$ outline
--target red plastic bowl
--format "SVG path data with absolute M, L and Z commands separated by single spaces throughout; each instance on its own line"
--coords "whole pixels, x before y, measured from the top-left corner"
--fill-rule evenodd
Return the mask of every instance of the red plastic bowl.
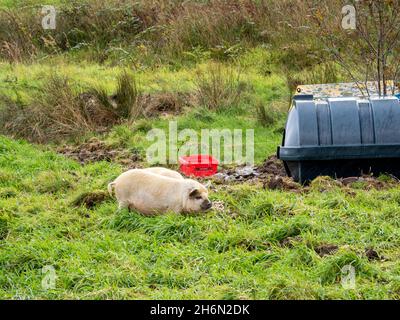
M 211 176 L 217 173 L 218 169 L 218 160 L 213 157 L 209 155 L 203 155 L 198 155 L 183 156 L 179 158 L 180 167 L 180 171 L 187 176 L 193 176 L 200 177 Z

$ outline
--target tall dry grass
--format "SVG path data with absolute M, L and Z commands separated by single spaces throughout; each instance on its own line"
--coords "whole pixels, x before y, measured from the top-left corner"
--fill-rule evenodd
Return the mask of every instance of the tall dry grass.
M 49 77 L 42 89 L 38 90 L 29 103 L 23 103 L 21 99 L 14 100 L 4 95 L 0 96 L 0 133 L 40 143 L 63 140 L 82 136 L 89 132 L 103 133 L 115 125 L 125 122 L 132 122 L 141 118 L 157 117 L 166 113 L 178 114 L 187 106 L 191 106 L 192 97 L 189 93 L 171 92 L 143 93 L 135 76 L 124 70 L 117 76 L 115 93 L 111 95 L 102 87 L 82 89 L 71 83 L 68 78 L 56 75 Z
M 235 51 L 237 45 L 248 46 L 256 43 L 267 42 L 269 39 L 269 34 L 266 30 L 268 26 L 270 9 L 267 5 L 267 1 L 233 0 L 213 0 L 202 3 L 191 1 L 187 2 L 166 21 L 166 26 L 167 30 L 166 35 L 168 41 L 167 48 L 177 54 L 183 51 L 189 51 L 195 48 L 201 48 L 207 50 L 211 50 L 214 57 L 227 57 Z
M 245 83 L 241 81 L 240 72 L 235 70 L 231 67 L 225 67 L 220 63 L 212 63 L 207 66 L 205 70 L 198 70 L 194 81 L 196 89 L 197 104 L 212 110 L 216 110 L 225 109 L 231 107 L 236 107 L 240 101 L 246 87 Z
M 139 3 L 132 1 L 109 0 L 105 1 L 95 0 L 91 1 L 84 0 L 80 1 L 73 1 L 69 3 L 57 6 L 57 30 L 44 30 L 41 25 L 41 6 L 30 6 L 19 9 L 5 10 L 0 10 L 0 41 L 1 47 L 0 56 L 13 61 L 33 57 L 39 50 L 48 53 L 57 53 L 87 47 L 105 54 L 107 48 L 133 42 L 140 38 L 140 34 L 156 24 L 157 16 L 155 6 L 145 2 Z
M 133 77 L 124 72 L 118 77 L 118 90 L 114 96 L 109 96 L 102 88 L 90 89 L 86 92 L 76 92 L 67 78 L 55 75 L 50 77 L 43 88 L 28 105 L 23 105 L 3 96 L 0 100 L 1 113 L 0 122 L 0 131 L 6 134 L 27 139 L 36 142 L 58 141 L 65 138 L 81 136 L 89 132 L 103 132 L 108 128 L 123 121 L 134 119 L 144 115 L 143 106 L 139 100 L 142 95 L 136 86 Z
M 125 70 L 119 77 L 117 83 L 117 90 L 115 95 L 115 99 L 118 106 L 119 114 L 122 118 L 128 118 L 134 120 L 143 115 L 144 110 L 140 100 L 142 95 L 138 86 L 136 78 L 131 76 Z
M 2 117 L 0 123 L 3 132 L 14 136 L 27 138 L 29 140 L 37 142 L 43 142 L 51 140 L 57 140 L 69 136 L 81 135 L 88 131 L 98 131 L 110 124 L 111 119 L 115 119 L 113 112 L 101 107 L 90 97 L 76 95 L 73 91 L 66 78 L 57 76 L 52 76 L 46 84 L 43 89 L 30 104 L 24 106 L 13 102 L 12 100 L 3 101 Z
M 0 11 L 0 56 L 14 62 L 33 57 L 38 53 L 43 52 L 50 54 L 86 48 L 101 62 L 111 57 L 113 51 L 124 47 L 135 51 L 141 44 L 162 59 L 182 57 L 182 53 L 196 51 L 208 51 L 213 58 L 224 59 L 235 57 L 249 47 L 261 44 L 267 44 L 282 48 L 283 53 L 295 43 L 301 48 L 309 48 L 317 39 L 311 39 L 303 27 L 307 21 L 308 7 L 303 0 L 220 0 L 198 1 L 168 0 L 90 0 L 77 0 L 57 7 L 57 30 L 42 30 L 41 23 L 40 6 Z M 292 62 L 290 53 L 284 62 Z M 297 57 L 301 57 L 303 51 L 301 49 Z

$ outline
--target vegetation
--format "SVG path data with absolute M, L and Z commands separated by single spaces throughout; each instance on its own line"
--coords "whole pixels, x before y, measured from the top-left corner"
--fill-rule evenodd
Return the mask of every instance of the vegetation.
M 400 195 L 397 187 L 377 190 L 358 185 L 344 190 L 328 180 L 317 181 L 304 193 L 264 190 L 260 187 L 245 184 L 220 186 L 210 195 L 215 202 L 223 202 L 224 207 L 200 216 L 180 216 L 171 214 L 150 218 L 125 211 L 115 215 L 116 202 L 105 197 L 94 207 L 83 206 L 81 199 L 96 190 L 105 190 L 107 183 L 121 172 L 121 166 L 107 162 L 100 162 L 81 166 L 76 162 L 21 141 L 15 141 L 2 137 L 1 141 L 0 174 L 0 297 L 5 298 L 40 298 L 131 299 L 148 298 L 179 299 L 183 298 L 250 299 L 399 299 L 399 271 L 397 263 L 400 230 L 397 213 L 400 209 Z M 356 289 L 345 290 L 340 283 L 342 267 L 349 264 L 356 268 Z M 43 278 L 42 267 L 48 265 L 54 266 L 58 278 L 54 289 L 44 290 L 40 284 Z M 320 256 L 321 246 L 334 245 L 338 247 L 334 253 Z M 365 251 L 374 248 L 384 260 L 369 260 Z

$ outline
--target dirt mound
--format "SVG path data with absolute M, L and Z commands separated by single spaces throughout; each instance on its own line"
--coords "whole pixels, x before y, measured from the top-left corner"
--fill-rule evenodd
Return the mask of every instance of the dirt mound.
M 291 178 L 278 176 L 274 176 L 265 181 L 263 185 L 264 189 L 269 188 L 267 189 L 276 190 L 289 190 L 296 191 L 301 189 L 302 187 L 301 185 L 293 181 Z
M 116 162 L 122 164 L 126 167 L 136 167 L 137 162 L 141 161 L 141 157 L 139 153 L 133 153 L 125 149 L 116 149 L 112 147 L 107 145 L 102 141 L 96 138 L 89 139 L 89 141 L 78 146 L 64 146 L 57 149 L 57 152 L 65 156 L 73 159 L 79 162 L 83 165 L 88 163 L 100 161 Z
M 101 191 L 88 192 L 81 194 L 74 199 L 71 204 L 71 205 L 75 207 L 84 206 L 90 209 L 94 208 L 96 205 L 100 204 L 105 201 L 111 199 L 110 195 L 106 192 L 99 190 Z
M 146 94 L 142 96 L 140 102 L 143 106 L 144 114 L 147 117 L 154 117 L 160 115 L 166 116 L 171 115 L 175 115 L 179 114 L 183 110 L 184 106 L 188 105 L 190 97 L 189 98 L 188 94 L 177 92 L 162 92 L 158 93 Z
M 365 250 L 365 254 L 369 261 L 374 261 L 385 260 L 385 257 L 379 255 L 374 249 L 370 248 L 369 248 Z
M 333 254 L 337 252 L 339 248 L 337 245 L 327 244 L 323 244 L 325 245 L 321 245 L 314 248 L 315 252 L 321 257 L 325 257 L 324 256 Z
M 375 189 L 380 190 L 393 187 L 398 186 L 400 181 L 399 179 L 393 176 L 385 176 L 377 177 L 366 175 L 359 177 L 351 177 L 345 178 L 338 180 L 342 185 L 350 188 L 368 190 Z
M 261 182 L 264 189 L 289 191 L 296 192 L 307 192 L 311 190 L 316 190 L 320 192 L 326 192 L 337 188 L 341 188 L 348 194 L 354 196 L 357 189 L 366 190 L 376 189 L 379 190 L 391 188 L 398 186 L 400 182 L 399 179 L 393 176 L 384 176 L 376 177 L 368 175 L 357 177 L 351 177 L 336 179 L 326 176 L 322 176 L 318 177 L 311 182 L 309 186 L 303 186 L 297 183 L 291 178 L 287 176 L 283 163 L 275 156 L 271 156 L 265 160 L 263 164 L 259 166 L 240 166 L 222 170 L 213 177 L 213 181 L 218 184 L 242 183 L 247 182 L 252 183 Z
M 259 178 L 259 174 L 257 172 L 255 167 L 247 166 L 241 166 L 236 168 L 223 170 L 218 173 L 213 177 L 214 181 L 215 181 L 222 184 L 223 183 L 236 182 L 243 182 L 251 180 L 254 180 L 255 178 Z
M 223 170 L 216 175 L 215 179 L 221 182 L 231 182 L 238 181 L 240 182 L 252 180 L 265 180 L 273 176 L 287 177 L 284 167 L 282 162 L 275 157 L 277 156 L 271 156 L 260 166 L 240 166 L 233 168 Z

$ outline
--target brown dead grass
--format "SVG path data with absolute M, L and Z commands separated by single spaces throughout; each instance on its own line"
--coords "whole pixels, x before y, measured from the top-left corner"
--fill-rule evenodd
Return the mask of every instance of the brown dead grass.
M 246 84 L 241 81 L 241 77 L 240 70 L 235 70 L 232 68 L 224 68 L 221 63 L 210 63 L 205 70 L 198 70 L 194 83 L 196 87 L 196 93 L 198 104 L 212 110 L 225 109 L 225 108 L 237 106 L 246 88 Z
M 0 56 L 11 61 L 19 61 L 34 57 L 40 52 L 55 54 L 83 47 L 94 49 L 93 58 L 102 63 L 112 54 L 113 48 L 142 44 L 159 55 L 161 59 L 182 56 L 182 53 L 197 51 L 207 51 L 213 58 L 222 59 L 234 58 L 247 48 L 261 44 L 290 44 L 294 42 L 304 46 L 307 38 L 298 35 L 309 13 L 304 0 L 215 0 L 203 1 L 143 0 L 134 1 L 124 0 L 79 0 L 58 6 L 56 31 L 43 30 L 40 23 L 40 6 L 27 6 L 12 10 L 0 11 Z
M 113 126 L 121 123 L 134 121 L 140 118 L 155 117 L 167 114 L 176 114 L 181 113 L 185 106 L 191 105 L 193 95 L 184 93 L 164 92 L 145 94 L 141 92 L 135 78 L 124 71 L 117 79 L 117 90 L 115 94 L 110 96 L 103 88 L 93 88 L 83 92 L 78 92 L 68 79 L 57 75 L 50 77 L 46 83 L 29 104 L 24 105 L 5 96 L 0 97 L 0 132 L 18 138 L 24 138 L 32 142 L 45 143 L 50 141 L 57 142 L 68 138 L 81 137 L 88 133 L 103 133 Z
M 99 132 L 103 131 L 109 126 L 118 122 L 119 118 L 115 111 L 105 106 L 94 96 L 90 94 L 75 94 L 67 78 L 58 76 L 52 76 L 46 84 L 41 92 L 35 97 L 31 103 L 25 106 L 20 105 L 10 100 L 5 103 L 5 108 L 2 112 L 1 125 L 2 123 L 2 131 L 7 134 L 18 137 L 22 137 L 35 142 L 56 141 L 66 137 L 81 135 L 89 131 L 94 131 Z
M 157 117 L 155 116 L 170 114 L 175 115 L 181 113 L 186 106 L 191 106 L 193 98 L 191 94 L 187 93 L 177 92 L 160 92 L 158 93 L 146 94 L 142 95 L 141 100 L 142 107 L 143 113 L 146 117 Z

